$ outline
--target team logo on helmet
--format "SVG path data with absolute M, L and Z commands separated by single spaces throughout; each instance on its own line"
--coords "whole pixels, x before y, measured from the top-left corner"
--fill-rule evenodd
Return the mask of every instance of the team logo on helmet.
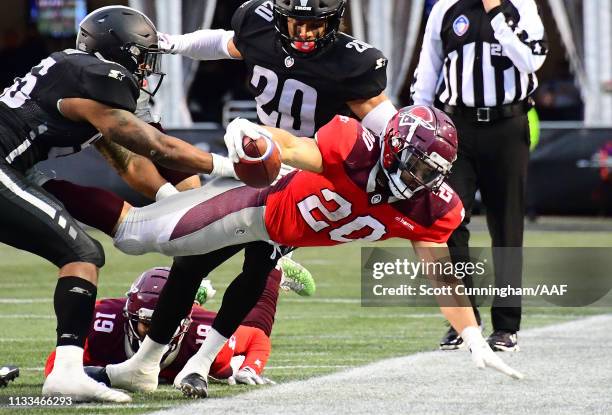
M 423 106 L 416 106 L 410 110 L 400 114 L 399 127 L 407 126 L 411 126 L 415 123 L 433 131 L 435 130 L 435 119 L 433 113 L 430 108 Z

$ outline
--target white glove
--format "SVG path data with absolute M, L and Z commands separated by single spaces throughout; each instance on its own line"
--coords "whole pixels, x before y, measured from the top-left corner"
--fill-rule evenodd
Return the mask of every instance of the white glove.
M 233 162 L 229 158 L 212 153 L 213 163 L 213 169 L 210 174 L 211 175 L 217 177 L 230 177 L 239 180 L 235 172 Z
M 163 52 L 174 54 L 178 53 L 175 40 L 173 35 L 167 34 L 158 31 L 158 48 Z
M 490 367 L 511 377 L 517 379 L 522 379 L 524 375 L 506 364 L 490 347 L 481 334 L 480 329 L 474 326 L 466 327 L 461 333 L 461 336 L 470 350 L 472 360 L 478 368 L 483 369 L 486 367 Z
M 246 366 L 238 371 L 238 372 L 227 380 L 230 385 L 241 384 L 253 385 L 272 384 L 276 384 L 276 382 L 264 377 L 260 376 L 250 367 Z
M 236 163 L 240 160 L 238 159 L 245 157 L 243 146 L 243 137 L 247 136 L 255 139 L 263 137 L 271 138 L 270 132 L 260 126 L 242 118 L 235 118 L 227 127 L 224 139 L 228 152 L 229 159 Z

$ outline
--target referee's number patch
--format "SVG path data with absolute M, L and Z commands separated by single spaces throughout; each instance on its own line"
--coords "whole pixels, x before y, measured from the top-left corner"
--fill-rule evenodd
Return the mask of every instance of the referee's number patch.
M 456 18 L 453 24 L 453 29 L 456 35 L 460 37 L 461 37 L 467 33 L 469 29 L 470 25 L 469 19 L 464 15 L 460 15 L 460 16 Z

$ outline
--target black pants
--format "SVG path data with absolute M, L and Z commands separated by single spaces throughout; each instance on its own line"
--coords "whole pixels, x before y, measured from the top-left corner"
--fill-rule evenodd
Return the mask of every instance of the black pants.
M 229 246 L 203 255 L 176 257 L 166 284 L 163 288 L 153 315 L 149 337 L 157 342 L 165 344 L 169 342 L 180 322 L 188 313 L 191 307 L 201 280 L 216 268 L 239 252 L 244 249 L 244 259 L 242 271 L 231 283 L 225 292 L 221 306 L 212 325 L 220 334 L 228 338 L 233 334 L 241 323 L 257 303 L 264 291 L 269 274 L 274 268 L 281 255 L 274 253 L 274 246 L 266 242 L 258 241 L 241 245 Z
M 76 262 L 89 262 L 101 268 L 104 264 L 104 253 L 101 245 L 87 234 L 75 220 L 71 217 L 62 204 L 51 195 L 40 187 L 32 183 L 20 172 L 4 162 L 0 162 L 0 242 L 35 254 L 48 260 L 60 268 L 69 263 Z
M 453 166 L 449 182 L 460 197 L 464 205 L 466 214 L 464 222 L 454 231 L 448 242 L 453 260 L 459 260 L 467 258 L 470 233 L 467 227 L 469 223 L 476 192 L 479 188 L 486 211 L 486 216 L 489 232 L 492 240 L 495 277 L 495 286 L 504 287 L 509 284 L 514 287 L 520 287 L 522 276 L 522 254 L 520 249 L 495 249 L 495 247 L 522 247 L 524 226 L 525 188 L 529 155 L 529 129 L 527 115 L 485 123 L 479 123 L 452 116 L 458 131 L 459 143 L 458 157 Z M 520 304 L 519 300 L 495 298 L 492 309 L 492 324 L 494 330 L 518 331 L 520 327 L 521 307 L 503 307 L 511 300 L 513 305 Z M 469 286 L 474 283 L 468 279 L 464 282 Z M 475 304 L 475 313 L 479 316 Z

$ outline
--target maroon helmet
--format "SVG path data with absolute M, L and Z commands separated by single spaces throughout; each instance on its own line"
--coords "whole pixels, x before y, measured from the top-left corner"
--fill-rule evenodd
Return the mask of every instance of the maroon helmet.
M 450 172 L 452 164 L 456 158 L 458 142 L 457 131 L 451 119 L 443 112 L 433 107 L 418 105 L 403 108 L 389 121 L 382 140 L 381 163 L 385 174 L 389 182 L 389 187 L 396 198 L 407 199 L 423 189 L 436 192 Z
M 126 318 L 125 340 L 126 352 L 129 357 L 139 349 L 141 342 L 145 339 L 138 334 L 137 327 L 139 322 L 150 325 L 152 315 L 157 303 L 160 294 L 167 281 L 170 271 L 170 267 L 156 267 L 143 272 L 132 285 L 127 295 L 127 300 L 123 312 Z M 174 359 L 178 353 L 180 345 L 191 324 L 191 313 L 182 322 L 171 340 L 161 362 L 162 368 L 168 366 Z

